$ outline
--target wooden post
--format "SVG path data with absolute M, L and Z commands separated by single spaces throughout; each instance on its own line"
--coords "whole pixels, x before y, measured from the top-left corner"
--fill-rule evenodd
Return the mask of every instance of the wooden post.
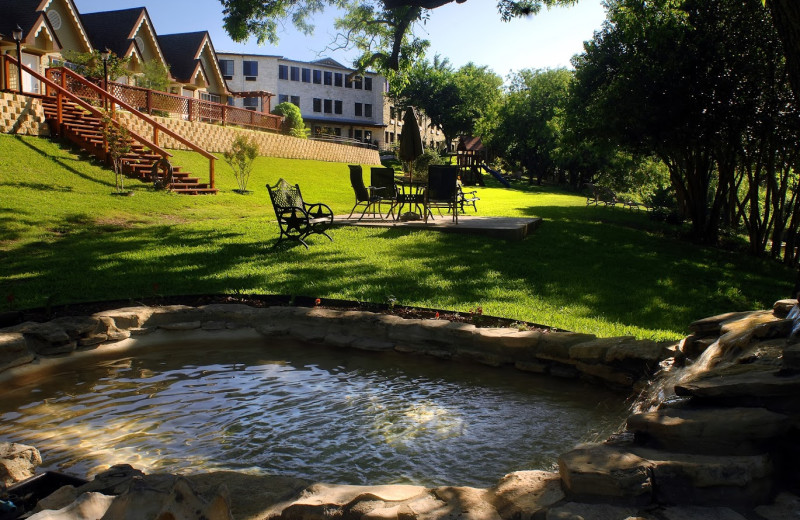
M 146 92 L 146 109 L 148 114 L 152 116 L 152 97 L 151 90 L 148 89 Z
M 228 109 L 227 105 L 223 105 L 222 108 L 222 125 L 225 126 L 227 121 L 227 115 Z
M 154 126 L 153 129 L 153 142 L 156 146 L 160 146 L 159 141 L 159 132 L 158 127 Z
M 215 188 L 215 171 L 214 169 L 215 165 L 215 161 L 212 157 L 209 160 L 209 182 L 211 189 Z
M 188 119 L 189 121 L 193 121 L 193 99 L 189 98 L 188 98 L 187 104 L 188 108 Z

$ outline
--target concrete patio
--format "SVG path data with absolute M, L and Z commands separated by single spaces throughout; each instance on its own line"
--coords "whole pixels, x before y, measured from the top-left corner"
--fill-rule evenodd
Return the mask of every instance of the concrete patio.
M 422 220 L 408 221 L 399 221 L 389 218 L 384 220 L 366 215 L 360 221 L 355 213 L 349 220 L 346 215 L 337 215 L 334 219 L 334 225 L 346 225 L 367 227 L 423 229 L 435 231 L 488 236 L 510 240 L 521 240 L 534 231 L 542 222 L 542 218 L 523 218 L 501 217 L 473 216 L 465 215 L 459 216 L 458 224 L 454 223 L 449 215 L 437 216 L 426 223 Z

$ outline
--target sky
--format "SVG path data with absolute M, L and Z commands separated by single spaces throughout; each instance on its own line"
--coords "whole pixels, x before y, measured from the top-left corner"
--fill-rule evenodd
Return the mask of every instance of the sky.
M 453 3 L 431 11 L 430 19 L 418 31 L 420 36 L 431 41 L 428 57 L 438 54 L 449 59 L 454 66 L 459 67 L 469 62 L 487 66 L 502 77 L 525 68 L 547 68 L 570 67 L 570 58 L 583 50 L 583 42 L 592 38 L 594 32 L 601 28 L 606 15 L 600 0 L 580 0 L 576 6 L 554 8 L 528 18 L 517 19 L 505 23 L 501 21 L 494 0 L 469 0 L 462 4 Z M 315 34 L 310 37 L 298 32 L 289 22 L 280 33 L 280 42 L 276 45 L 269 44 L 259 45 L 253 37 L 245 44 L 232 42 L 222 27 L 222 7 L 218 0 L 74 0 L 80 12 L 86 13 L 146 6 L 157 34 L 167 34 L 208 30 L 217 52 L 277 55 L 300 61 L 310 61 L 328 56 L 347 66 L 353 65 L 354 52 L 326 51 L 334 36 L 333 21 L 336 11 L 326 11 L 315 18 Z

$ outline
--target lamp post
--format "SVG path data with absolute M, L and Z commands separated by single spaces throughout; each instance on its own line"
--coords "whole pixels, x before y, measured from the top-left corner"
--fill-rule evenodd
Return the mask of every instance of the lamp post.
M 22 84 L 21 53 L 21 43 L 23 35 L 23 31 L 18 24 L 12 32 L 12 37 L 16 44 L 17 55 L 18 65 L 18 90 L 21 95 L 23 92 Z
M 107 66 L 109 57 L 111 53 L 107 47 L 101 54 L 102 62 L 103 60 L 104 81 L 103 86 L 104 90 L 108 91 L 108 77 Z

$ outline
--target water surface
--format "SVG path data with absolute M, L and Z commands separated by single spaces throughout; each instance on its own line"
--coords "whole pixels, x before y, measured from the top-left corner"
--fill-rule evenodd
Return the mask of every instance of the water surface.
M 71 362 L 43 381 L 0 393 L 0 440 L 33 444 L 41 450 L 45 469 L 54 469 L 82 476 L 99 466 L 125 462 L 145 471 L 190 472 L 227 469 L 291 475 L 318 481 L 354 484 L 412 483 L 416 484 L 489 486 L 507 472 L 526 469 L 552 469 L 558 454 L 583 441 L 605 437 L 618 428 L 628 413 L 624 396 L 578 382 L 423 357 L 371 353 L 288 343 L 281 347 L 233 345 L 222 348 L 187 348 L 137 352 L 131 357 Z

